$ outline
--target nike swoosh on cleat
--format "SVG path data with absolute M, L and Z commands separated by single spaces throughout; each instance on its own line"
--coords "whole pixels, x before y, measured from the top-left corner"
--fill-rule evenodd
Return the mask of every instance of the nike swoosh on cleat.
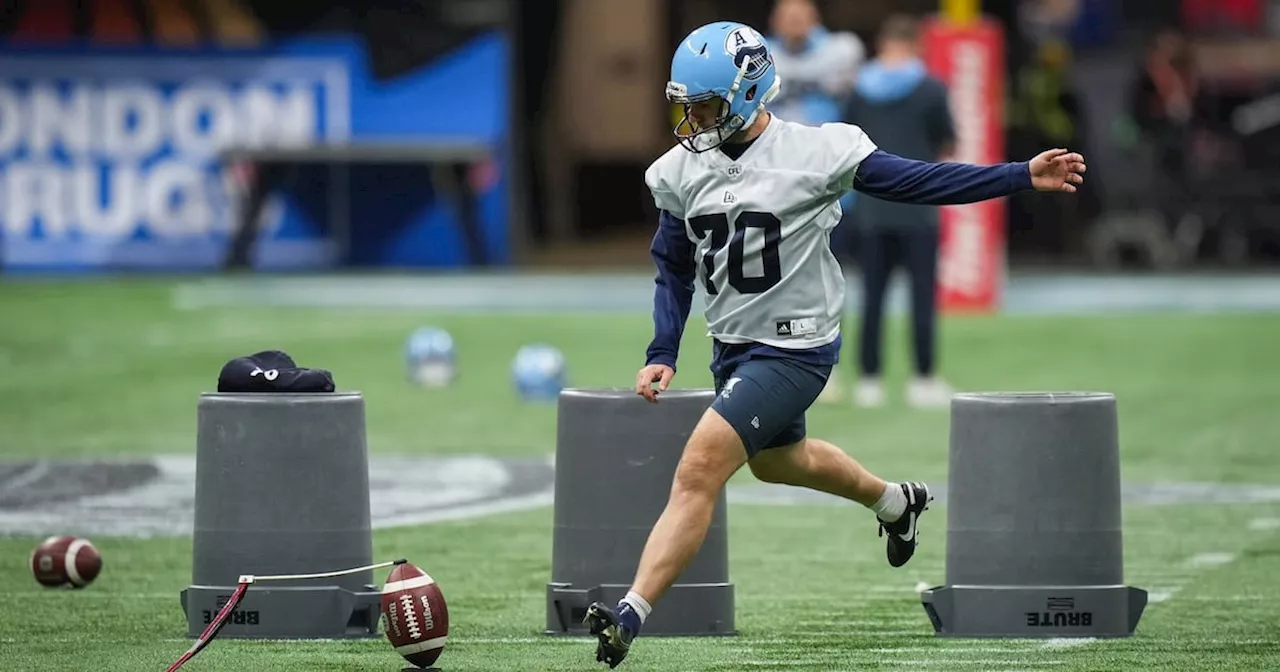
M 909 512 L 908 527 L 906 533 L 897 535 L 903 540 L 909 542 L 913 540 L 916 532 L 916 512 Z

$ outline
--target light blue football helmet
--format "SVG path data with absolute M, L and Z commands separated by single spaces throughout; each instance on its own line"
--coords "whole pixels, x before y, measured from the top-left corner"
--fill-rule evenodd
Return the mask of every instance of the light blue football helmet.
M 426 387 L 443 387 L 452 382 L 458 376 L 454 340 L 446 330 L 431 326 L 424 326 L 414 331 L 407 340 L 405 347 L 407 374 L 410 381 Z
M 538 343 L 523 346 L 517 352 L 512 364 L 512 377 L 515 388 L 521 399 L 527 402 L 556 403 L 560 393 L 567 384 L 567 363 L 564 354 L 552 345 Z
M 717 148 L 733 135 L 753 123 L 761 108 L 777 96 L 781 83 L 765 38 L 756 30 L 742 23 L 722 21 L 708 24 L 694 30 L 679 45 L 672 59 L 670 79 L 666 87 L 666 97 L 670 102 L 684 106 L 685 115 L 674 131 L 679 143 L 690 151 L 697 153 Z M 697 128 L 690 117 L 690 104 L 714 98 L 721 99 L 721 111 L 715 124 L 708 128 Z

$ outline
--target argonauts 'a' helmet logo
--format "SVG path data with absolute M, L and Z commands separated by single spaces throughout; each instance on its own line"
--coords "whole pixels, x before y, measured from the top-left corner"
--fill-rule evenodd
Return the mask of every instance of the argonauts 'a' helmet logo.
M 741 69 L 745 61 L 748 65 L 744 77 L 749 80 L 754 80 L 764 75 L 774 63 L 762 38 L 753 29 L 743 26 L 732 31 L 727 35 L 725 46 L 726 52 L 732 55 L 735 65 Z

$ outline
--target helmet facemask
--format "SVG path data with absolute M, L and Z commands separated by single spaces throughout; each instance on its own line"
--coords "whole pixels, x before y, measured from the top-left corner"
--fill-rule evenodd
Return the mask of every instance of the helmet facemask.
M 698 153 L 717 148 L 747 126 L 755 117 L 754 112 L 750 121 L 739 114 L 733 113 L 732 104 L 739 91 L 745 75 L 752 63 L 747 59 L 741 59 L 737 76 L 724 97 L 716 91 L 704 91 L 690 95 L 685 86 L 677 82 L 668 82 L 666 92 L 667 100 L 683 106 L 684 116 L 673 131 L 679 143 L 691 152 Z M 719 111 L 713 124 L 705 128 L 700 128 L 692 114 L 692 106 L 697 103 L 719 99 Z M 756 87 L 753 83 L 743 95 L 748 102 L 756 96 Z
M 742 128 L 742 120 L 740 116 L 731 116 L 729 102 L 712 92 L 707 93 L 693 98 L 677 99 L 671 101 L 683 106 L 684 114 L 674 131 L 679 144 L 695 154 L 716 148 L 727 141 Z M 714 123 L 706 127 L 700 127 L 692 111 L 695 104 L 710 100 L 717 100 L 720 108 Z

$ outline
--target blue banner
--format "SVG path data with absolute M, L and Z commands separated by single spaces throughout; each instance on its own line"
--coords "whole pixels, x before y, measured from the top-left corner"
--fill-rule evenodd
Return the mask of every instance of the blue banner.
M 467 179 L 479 192 L 480 227 L 488 259 L 501 263 L 509 260 L 506 187 L 508 108 L 507 43 L 500 34 L 485 35 L 417 71 L 386 82 L 374 80 L 356 39 L 298 40 L 252 51 L 164 52 L 155 49 L 5 52 L 0 58 L 0 259 L 5 271 L 208 270 L 223 260 L 249 174 L 219 162 L 219 153 L 228 148 L 289 148 L 389 140 L 407 144 L 463 140 L 492 147 L 492 160 L 473 168 Z M 344 263 L 410 266 L 455 266 L 470 263 L 453 207 L 437 196 L 424 168 L 416 166 L 301 166 L 266 203 L 254 266 L 261 269 L 321 268 Z

